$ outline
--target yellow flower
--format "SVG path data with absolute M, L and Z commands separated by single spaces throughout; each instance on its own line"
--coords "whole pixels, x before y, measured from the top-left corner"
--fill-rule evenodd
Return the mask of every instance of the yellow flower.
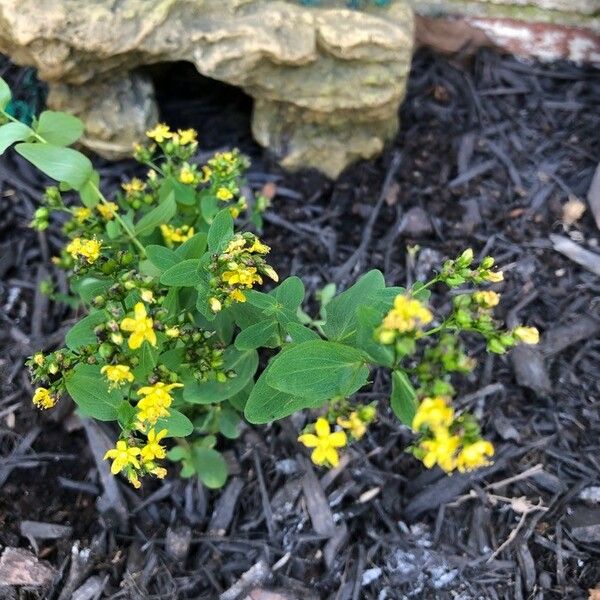
M 184 166 L 181 170 L 179 174 L 179 181 L 184 184 L 193 184 L 195 180 L 195 175 L 193 171 L 188 166 Z
M 503 278 L 503 273 L 502 271 L 492 272 L 494 271 L 489 271 L 485 274 L 484 278 L 488 281 L 493 283 L 497 283 L 503 281 L 504 277 Z
M 430 323 L 433 318 L 431 311 L 418 300 L 404 294 L 400 294 L 395 298 L 393 307 L 383 320 L 382 326 L 382 330 L 388 330 L 397 331 L 401 333 L 412 331 L 423 325 Z
M 456 460 L 455 455 L 460 443 L 460 438 L 455 435 L 451 435 L 447 429 L 438 429 L 433 439 L 421 441 L 420 448 L 425 452 L 422 461 L 426 468 L 432 468 L 436 463 L 446 472 L 452 472 L 456 466 Z
M 134 381 L 134 376 L 128 365 L 116 364 L 118 365 L 106 365 L 101 368 L 101 373 L 105 375 L 108 381 L 112 384 L 111 387 L 114 387 L 122 385 L 126 382 L 130 383 Z
M 86 260 L 90 264 L 94 263 L 100 255 L 101 249 L 101 242 L 95 239 L 87 239 L 76 237 L 66 246 L 66 252 L 76 259 L 81 258 Z
M 491 442 L 482 439 L 463 447 L 456 460 L 458 469 L 461 473 L 491 464 L 487 457 L 492 457 L 494 454 L 494 448 Z
M 271 249 L 268 245 L 263 244 L 257 237 L 253 243 L 248 250 L 252 253 L 265 254 L 269 253 Z
M 343 419 L 342 417 L 338 417 L 337 422 L 342 428 L 349 430 L 352 435 L 354 439 L 358 440 L 362 438 L 366 432 L 367 428 L 365 423 L 361 419 L 356 411 L 352 411 L 347 419 Z
M 228 188 L 224 187 L 220 187 L 217 191 L 216 194 L 217 198 L 222 201 L 226 201 L 231 200 L 234 196 L 234 195 Z
M 111 473 L 116 474 L 123 470 L 126 466 L 131 465 L 138 470 L 141 467 L 137 457 L 140 453 L 140 449 L 136 447 L 129 447 L 125 440 L 120 440 L 116 442 L 116 447 L 108 450 L 104 456 L 104 459 L 113 459 L 111 467 Z
M 193 237 L 195 232 L 194 228 L 186 225 L 181 227 L 175 228 L 167 224 L 162 224 L 160 227 L 163 238 L 168 247 L 172 247 L 174 243 L 182 243 Z
M 174 338 L 179 337 L 180 333 L 179 329 L 176 327 L 170 327 L 172 328 L 168 328 L 165 330 L 165 334 L 170 338 Z
M 32 400 L 33 404 L 37 407 L 41 409 L 49 409 L 55 406 L 57 400 L 49 391 L 49 390 L 43 387 L 39 387 L 35 389 L 35 391 Z
M 229 298 L 234 301 L 242 303 L 246 302 L 246 298 L 245 294 L 241 291 L 237 289 L 233 289 L 229 294 Z
M 473 294 L 473 300 L 479 305 L 484 308 L 492 308 L 498 305 L 500 299 L 500 295 L 493 291 L 478 291 Z
M 209 303 L 210 301 L 210 307 L 213 312 L 218 312 L 222 310 L 222 303 L 217 298 L 213 297 L 211 297 Z
M 158 443 L 168 434 L 167 429 L 163 429 L 157 433 L 153 427 L 148 433 L 147 437 L 148 439 L 146 445 L 141 450 L 141 458 L 144 463 L 150 462 L 157 458 L 162 460 L 166 455 L 165 449 Z
M 240 210 L 239 208 L 234 206 L 229 208 L 229 212 L 232 218 L 235 219 L 239 216 L 240 212 Z
M 432 398 L 428 397 L 423 399 L 418 408 L 412 422 L 412 429 L 416 432 L 420 430 L 424 424 L 433 430 L 439 428 L 448 428 L 452 423 L 454 419 L 454 409 L 448 405 L 445 399 L 439 395 Z
M 244 251 L 246 240 L 240 235 L 238 234 L 230 241 L 225 249 L 224 254 L 230 254 L 235 255 L 239 254 Z
M 168 410 L 172 402 L 171 390 L 180 387 L 184 387 L 181 383 L 167 384 L 162 382 L 158 382 L 153 385 L 140 388 L 136 394 L 144 396 L 137 404 L 138 414 L 138 420 L 141 422 L 147 422 L 153 425 L 159 418 L 168 416 L 170 414 Z
M 171 132 L 169 126 L 163 123 L 159 123 L 152 129 L 146 131 L 146 135 L 151 139 L 154 139 L 157 143 L 161 143 L 170 138 L 173 137 L 173 132 Z
M 129 348 L 134 350 L 139 348 L 144 341 L 148 341 L 152 346 L 156 346 L 157 342 L 156 334 L 153 328 L 153 319 L 147 316 L 146 308 L 143 303 L 139 302 L 134 306 L 134 318 L 127 317 L 122 320 L 121 325 L 121 329 L 131 333 L 128 342 Z
M 183 130 L 179 129 L 177 132 L 179 144 L 185 145 L 197 142 L 197 132 L 193 129 L 189 129 Z
M 250 288 L 256 283 L 262 284 L 262 277 L 257 273 L 257 269 L 254 267 L 241 266 L 234 263 L 230 265 L 231 270 L 223 272 L 221 277 L 224 282 L 230 285 L 238 285 Z
M 100 203 L 95 207 L 100 214 L 105 220 L 112 220 L 117 212 L 118 210 L 118 205 L 112 202 L 105 203 Z
M 314 425 L 316 434 L 303 434 L 298 437 L 298 441 L 308 448 L 314 448 L 310 458 L 315 465 L 323 465 L 328 464 L 335 467 L 339 464 L 339 456 L 337 448 L 345 447 L 347 443 L 347 437 L 344 431 L 331 432 L 329 422 L 321 416 Z
M 143 191 L 145 188 L 145 183 L 137 177 L 135 177 L 130 180 L 130 182 L 124 183 L 121 186 L 128 196 L 130 196 Z
M 73 211 L 74 218 L 80 223 L 82 223 L 89 218 L 90 218 L 92 213 L 90 209 L 86 207 L 76 207 Z
M 39 352 L 35 354 L 34 354 L 32 358 L 34 363 L 38 366 L 42 366 L 44 363 L 44 357 L 43 353 Z
M 539 332 L 536 327 L 517 326 L 513 331 L 513 335 L 517 340 L 526 344 L 534 345 L 539 343 Z
M 200 180 L 203 183 L 205 183 L 211 178 L 212 174 L 212 170 L 206 165 L 202 167 L 202 174 Z

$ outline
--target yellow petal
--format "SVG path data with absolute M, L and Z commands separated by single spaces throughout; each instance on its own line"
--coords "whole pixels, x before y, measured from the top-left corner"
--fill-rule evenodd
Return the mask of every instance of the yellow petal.
M 145 318 L 146 318 L 147 314 L 144 304 L 140 302 L 137 302 L 134 308 L 134 311 L 135 319 L 139 321 Z
M 316 447 L 319 443 L 319 439 L 313 434 L 304 434 L 298 437 L 298 441 L 307 447 L 312 448 Z
M 330 447 L 326 449 L 326 458 L 329 463 L 334 467 L 338 465 L 339 463 L 339 455 L 337 451 L 332 447 Z
M 322 465 L 328 460 L 326 455 L 327 451 L 324 447 L 318 447 L 314 449 L 311 455 L 311 459 L 314 464 L 318 465 Z
M 332 447 L 344 447 L 347 443 L 347 437 L 345 431 L 338 431 L 330 434 L 328 439 L 329 443 Z
M 123 319 L 121 323 L 121 329 L 125 331 L 133 331 L 135 330 L 137 325 L 135 320 L 131 318 L 128 317 Z
M 134 350 L 139 348 L 142 344 L 144 340 L 144 338 L 143 334 L 137 332 L 133 332 L 128 341 L 129 348 Z
M 330 432 L 330 426 L 328 422 L 325 418 L 321 417 L 315 422 L 315 429 L 316 433 L 319 438 L 327 437 Z

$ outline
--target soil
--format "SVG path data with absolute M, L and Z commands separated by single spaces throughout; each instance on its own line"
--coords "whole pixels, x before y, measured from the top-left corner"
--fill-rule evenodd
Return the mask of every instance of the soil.
M 396 421 L 387 407 L 388 383 L 380 374 L 363 397 L 380 401 L 381 417 L 336 471 L 315 471 L 294 439 L 305 418 L 301 415 L 270 426 L 245 429 L 240 439 L 225 446 L 233 475 L 224 491 L 210 493 L 195 482 L 170 478 L 135 492 L 119 480 L 113 490 L 104 489 L 87 437 L 68 403 L 42 416 L 32 408 L 24 358 L 35 350 L 56 348 L 74 317 L 68 307 L 35 291 L 49 277 L 58 291 L 66 291 L 64 276 L 48 260 L 62 244 L 57 224 L 40 236 L 27 227 L 46 181 L 9 151 L 0 163 L 0 546 L 28 548 L 57 569 L 54 581 L 45 588 L 0 589 L 0 597 L 67 598 L 81 585 L 77 598 L 251 598 L 424 599 L 584 598 L 600 581 L 600 489 L 599 439 L 600 283 L 598 276 L 554 250 L 551 234 L 563 235 L 598 256 L 599 233 L 590 207 L 576 220 L 570 214 L 585 199 L 600 158 L 600 71 L 567 63 L 537 64 L 482 51 L 472 58 L 442 58 L 423 51 L 416 55 L 401 116 L 402 130 L 380 158 L 351 166 L 335 183 L 314 172 L 284 173 L 250 140 L 248 99 L 233 88 L 205 83 L 213 92 L 189 96 L 198 77 L 184 65 L 155 74 L 165 121 L 199 129 L 202 153 L 237 145 L 253 159 L 247 185 L 255 193 L 265 189 L 274 195 L 262 237 L 273 249 L 271 261 L 281 275 L 298 274 L 309 289 L 308 307 L 314 306 L 314 292 L 330 281 L 344 289 L 368 268 L 381 268 L 389 284 L 404 285 L 428 276 L 442 260 L 472 246 L 478 255 L 492 254 L 503 268 L 501 318 L 537 326 L 543 335 L 539 349 L 520 349 L 507 356 L 486 355 L 478 340 L 467 340 L 480 363 L 473 377 L 457 380 L 458 404 L 474 410 L 498 450 L 493 465 L 469 475 L 446 476 L 425 469 L 405 451 L 411 434 Z M 21 534 L 23 520 L 69 525 L 73 530 L 59 539 L 31 540 Z M 29 73 L 4 62 L 3 74 L 26 102 L 38 96 Z M 132 174 L 133 162 L 97 163 L 108 192 Z M 449 295 L 436 288 L 431 302 L 443 311 Z M 75 543 L 92 550 L 89 558 L 71 559 Z M 244 573 L 247 586 L 234 587 Z

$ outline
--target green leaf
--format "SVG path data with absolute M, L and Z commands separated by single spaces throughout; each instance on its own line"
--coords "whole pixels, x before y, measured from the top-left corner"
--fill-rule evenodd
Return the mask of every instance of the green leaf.
M 253 377 L 258 366 L 258 354 L 253 350 L 241 352 L 230 346 L 224 353 L 224 365 L 225 369 L 234 371 L 237 375 L 223 383 L 215 381 L 209 381 L 201 383 L 193 382 L 186 383 L 182 393 L 186 402 L 197 404 L 211 404 L 228 399 L 244 388 Z
M 120 404 L 117 409 L 117 419 L 120 426 L 124 429 L 131 429 L 133 426 L 135 418 L 137 414 L 136 408 L 127 400 L 123 400 Z
M 362 305 L 358 307 L 357 312 L 358 325 L 356 341 L 357 347 L 365 351 L 373 361 L 375 363 L 382 366 L 391 367 L 394 362 L 394 352 L 391 346 L 381 344 L 375 340 L 374 333 L 377 327 L 381 324 L 383 317 L 383 313 L 371 306 Z
M 107 279 L 99 279 L 91 277 L 85 277 L 80 279 L 71 281 L 71 287 L 74 292 L 78 294 L 85 303 L 91 303 L 94 298 L 99 295 L 102 295 L 113 285 L 114 281 Z
M 146 254 L 151 263 L 157 267 L 162 273 L 180 262 L 178 255 L 172 250 L 160 245 L 149 245 L 145 247 Z
M 323 327 L 323 331 L 330 340 L 350 342 L 356 336 L 357 322 L 356 310 L 360 304 L 369 304 L 370 298 L 374 292 L 385 288 L 385 281 L 381 271 L 373 270 L 365 274 L 351 287 L 330 301 L 326 309 L 327 320 Z
M 323 401 L 337 397 L 347 397 L 365 384 L 370 371 L 365 364 L 365 357 L 362 352 L 354 348 L 337 343 L 321 340 L 312 340 L 297 345 L 279 354 L 272 362 L 267 379 L 267 384 L 291 395 Z
M 69 146 L 80 138 L 84 131 L 84 125 L 82 121 L 75 116 L 62 112 L 46 110 L 41 113 L 35 130 L 37 134 L 43 138 L 47 143 L 59 146 Z
M 74 325 L 67 333 L 65 338 L 65 342 L 68 348 L 72 350 L 77 350 L 85 345 L 97 344 L 98 340 L 94 330 L 97 326 L 107 321 L 107 316 L 105 310 L 99 310 L 91 313 Z
M 288 309 L 294 312 L 300 307 L 304 300 L 305 290 L 303 282 L 297 276 L 293 276 L 286 279 L 276 288 L 271 293 L 277 300 L 280 303 Z
M 321 406 L 324 401 L 320 399 L 316 400 L 310 398 L 296 397 L 276 389 L 270 386 L 267 381 L 269 375 L 270 365 L 258 379 L 254 385 L 246 403 L 244 410 L 245 417 L 250 423 L 257 424 L 263 424 L 284 418 L 300 410 L 307 408 L 317 408 Z
M 160 283 L 167 286 L 188 287 L 192 287 L 201 283 L 202 279 L 199 271 L 200 263 L 200 259 L 187 259 L 167 269 L 160 277 Z
M 116 220 L 112 220 L 107 222 L 106 226 L 106 230 L 107 234 L 110 239 L 116 239 L 121 236 L 122 232 L 121 224 Z
M 217 253 L 222 251 L 233 236 L 233 220 L 228 209 L 222 209 L 215 217 L 209 228 L 207 240 L 208 244 L 208 250 L 212 253 Z
M 183 184 L 173 177 L 166 177 L 160 187 L 159 195 L 162 199 L 172 193 L 176 202 L 180 204 L 191 206 L 196 204 L 196 193 L 194 188 L 189 185 Z
M 0 127 L 0 155 L 13 143 L 25 140 L 33 133 L 29 127 L 22 123 L 8 122 L 10 123 L 5 124 Z
M 206 251 L 207 243 L 207 233 L 197 233 L 178 247 L 175 251 L 176 254 L 179 259 L 188 259 L 195 258 L 199 259 L 204 253 Z
M 222 487 L 226 482 L 228 475 L 228 467 L 226 462 L 222 455 L 217 451 L 209 448 L 195 447 L 192 453 L 193 466 L 198 476 L 205 486 L 211 489 L 217 489 Z
M 72 149 L 48 144 L 30 143 L 21 143 L 14 147 L 16 151 L 46 175 L 60 182 L 65 182 L 76 190 L 80 190 L 92 176 L 93 171 L 92 164 L 88 158 L 80 152 Z
M 273 320 L 263 320 L 241 331 L 238 335 L 235 341 L 235 347 L 239 350 L 250 350 L 262 347 L 277 347 L 277 337 L 278 323 Z M 271 345 L 274 341 L 275 346 Z
M 392 376 L 392 390 L 390 400 L 392 410 L 396 416 L 404 425 L 411 426 L 418 405 L 414 388 L 405 372 L 401 371 L 393 371 Z
M 100 372 L 100 365 L 78 364 L 65 378 L 66 389 L 83 414 L 101 421 L 113 421 L 118 419 L 118 409 L 123 399 L 123 393 L 120 388 L 109 390 L 108 383 L 105 378 Z
M 310 329 L 299 323 L 291 321 L 285 324 L 285 330 L 295 343 L 301 343 L 306 341 L 315 340 L 321 339 L 319 335 L 315 331 Z
M 134 230 L 135 234 L 141 237 L 147 236 L 153 232 L 155 228 L 161 224 L 168 223 L 175 215 L 177 211 L 177 206 L 173 194 L 171 193 L 159 204 L 149 212 L 142 217 L 135 226 Z
M 254 386 L 254 381 L 251 380 L 245 387 L 236 394 L 229 398 L 228 401 L 238 412 L 243 413 L 249 396 Z
M 144 343 L 141 347 L 139 354 L 139 362 L 133 371 L 134 374 L 137 381 L 145 380 L 158 363 L 158 350 L 147 343 Z
M 0 77 L 0 110 L 4 111 L 12 98 L 12 94 L 10 88 L 4 79 Z
M 170 416 L 158 419 L 154 427 L 156 432 L 158 432 L 166 428 L 168 432 L 165 437 L 185 437 L 189 435 L 193 432 L 194 427 L 189 418 L 179 411 L 169 408 Z
M 254 290 L 245 290 L 244 293 L 246 297 L 246 300 L 249 305 L 257 308 L 263 311 L 271 310 L 273 312 L 277 306 L 277 299 L 272 295 Z
M 218 425 L 220 433 L 229 439 L 235 439 L 239 437 L 240 433 L 240 418 L 237 412 L 232 409 L 224 406 L 218 414 Z
M 94 170 L 89 178 L 78 191 L 83 205 L 89 208 L 93 208 L 100 202 L 99 179 L 99 173 Z M 116 220 L 107 222 L 107 232 L 110 231 L 110 225 L 119 225 Z M 120 230 L 120 225 L 118 229 Z

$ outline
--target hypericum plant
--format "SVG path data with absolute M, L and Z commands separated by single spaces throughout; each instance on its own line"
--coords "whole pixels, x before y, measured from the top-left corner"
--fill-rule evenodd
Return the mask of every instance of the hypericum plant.
M 40 230 L 46 229 L 51 211 L 68 215 L 63 230 L 68 242 L 55 262 L 68 271 L 72 293 L 88 313 L 66 334 L 66 347 L 46 355 L 38 352 L 28 362 L 37 388 L 32 401 L 40 408 L 52 408 L 61 396 L 69 394 L 83 416 L 117 423 L 121 431 L 114 448 L 105 453 L 114 474 L 121 473 L 137 488 L 143 475 L 165 476 L 164 458 L 181 463 L 183 477 L 196 475 L 209 487 L 221 487 L 227 478 L 227 464 L 217 449 L 218 437 L 237 438 L 242 415 L 253 424 L 269 423 L 303 409 L 318 409 L 321 414 L 297 439 L 311 450 L 315 465 L 337 466 L 341 447 L 362 437 L 376 416 L 375 404 L 358 404 L 350 398 L 368 383 L 373 369 L 383 368 L 391 375 L 391 409 L 416 435 L 411 451 L 429 468 L 437 464 L 446 471 L 468 470 L 488 463 L 494 447 L 482 438 L 474 416 L 451 408 L 452 374 L 469 372 L 475 361 L 465 355 L 458 334 L 471 331 L 484 337 L 490 352 L 502 353 L 519 341 L 536 344 L 538 335 L 534 328 L 499 329 L 492 315 L 499 294 L 477 288 L 503 279 L 489 256 L 476 266 L 470 249 L 446 263 L 432 280 L 409 288 L 387 287 L 381 272 L 372 269 L 339 295 L 331 284 L 322 290 L 320 315 L 315 320 L 301 310 L 306 292 L 300 278 L 289 277 L 267 293 L 253 289 L 266 279 L 277 283 L 279 277 L 265 259 L 270 250 L 253 232 L 235 230 L 234 221 L 249 203 L 240 193 L 246 161 L 237 151 L 218 153 L 200 168 L 192 159 L 198 146 L 194 130 L 172 131 L 161 123 L 147 133 L 152 145 L 135 149 L 135 157 L 149 169 L 144 180 L 133 178 L 110 200 L 101 193 L 98 174 L 84 155 L 68 146 L 80 137 L 84 128 L 78 119 L 60 112 L 44 111 L 30 128 L 8 115 L 5 108 L 11 96 L 7 84 L 0 79 L 0 113 L 7 122 L 0 127 L 0 151 L 16 142 L 15 150 L 60 185 L 48 189 L 31 225 Z M 431 286 L 440 283 L 452 288 L 465 285 L 470 288 L 454 298 L 451 312 L 437 317 L 427 304 Z M 64 191 L 77 191 L 82 203 L 74 208 L 62 200 Z M 259 373 L 259 348 L 270 349 L 268 365 Z M 260 197 L 252 215 L 257 222 L 265 201 Z M 176 438 L 168 453 L 164 444 L 167 438 Z

